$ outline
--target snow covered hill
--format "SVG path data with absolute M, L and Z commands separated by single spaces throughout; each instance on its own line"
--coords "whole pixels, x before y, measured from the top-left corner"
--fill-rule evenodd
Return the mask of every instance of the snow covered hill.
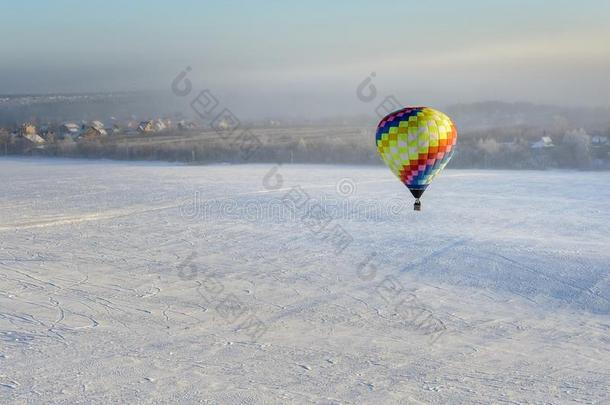
M 445 171 L 424 194 L 422 212 L 413 212 L 411 195 L 386 168 L 309 165 L 192 166 L 76 160 L 0 159 L 0 403 L 138 403 L 275 404 L 300 403 L 336 404 L 609 403 L 610 368 L 610 172 Z

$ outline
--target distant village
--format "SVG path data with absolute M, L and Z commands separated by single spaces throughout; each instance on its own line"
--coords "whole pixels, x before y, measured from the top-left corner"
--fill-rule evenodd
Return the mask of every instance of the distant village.
M 25 122 L 14 128 L 0 128 L 0 155 L 31 155 L 139 160 L 160 160 L 198 162 L 226 162 L 239 163 L 245 161 L 273 162 L 284 159 L 294 163 L 351 163 L 378 164 L 379 160 L 371 144 L 372 132 L 356 127 L 326 126 L 320 127 L 283 127 L 275 120 L 253 129 L 262 142 L 256 155 L 244 159 L 241 147 L 214 133 L 229 129 L 229 122 L 219 122 L 214 131 L 190 120 L 173 120 L 165 117 L 141 121 L 130 120 L 120 123 L 115 118 L 106 123 L 96 120 L 85 122 L 66 122 L 54 125 L 36 125 L 32 122 Z M 455 168 L 492 168 L 525 169 L 566 168 L 610 170 L 610 133 L 590 135 L 583 129 L 565 129 L 548 134 L 543 130 L 530 129 L 526 134 L 515 128 L 510 128 L 461 133 L 452 164 Z
M 36 125 L 34 121 L 27 121 L 11 128 L 0 127 L 0 156 L 18 155 L 33 156 L 101 158 L 127 160 L 158 160 L 196 162 L 220 161 L 225 162 L 237 162 L 245 156 L 245 145 L 227 141 L 232 123 L 225 118 L 206 125 L 186 119 L 156 118 L 142 121 L 128 120 L 121 122 L 113 117 L 106 124 L 100 120 L 84 121 L 79 122 L 67 121 L 60 124 L 48 124 Z M 277 148 L 278 143 L 269 142 L 270 133 L 260 134 L 270 148 L 280 150 L 294 139 L 284 136 L 276 136 L 276 140 L 284 145 Z M 249 130 L 272 129 L 277 131 L 280 124 L 276 119 L 249 125 Z M 251 159 L 254 148 L 249 148 L 247 157 Z M 273 159 L 267 155 L 261 155 L 261 159 Z M 256 142 L 261 143 L 257 137 L 252 137 Z M 256 148 L 261 148 L 257 143 Z
M 35 149 L 43 149 L 48 145 L 59 141 L 68 142 L 91 141 L 99 140 L 111 136 L 124 136 L 151 135 L 175 130 L 182 131 L 198 129 L 198 125 L 191 121 L 182 120 L 175 123 L 170 119 L 160 119 L 148 120 L 139 122 L 129 121 L 122 126 L 114 122 L 109 126 L 98 120 L 78 123 L 72 122 L 66 122 L 58 126 L 44 125 L 38 127 L 30 122 L 26 122 L 13 129 L 0 128 L 0 142 L 13 145 L 18 144 L 23 153 Z
M 539 136 L 512 136 L 505 134 L 500 130 L 492 130 L 470 134 L 462 138 L 458 147 L 454 160 L 455 167 L 527 169 L 571 168 L 585 170 L 610 170 L 610 136 L 604 135 L 590 135 L 581 127 L 550 135 L 543 130 Z

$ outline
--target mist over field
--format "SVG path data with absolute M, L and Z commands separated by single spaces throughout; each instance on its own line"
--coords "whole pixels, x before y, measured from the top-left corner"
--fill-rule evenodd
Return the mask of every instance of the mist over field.
M 231 109 L 226 109 L 237 121 L 235 127 L 219 127 L 220 110 L 203 116 L 191 105 L 197 94 L 185 100 L 170 92 L 127 93 L 11 96 L 0 98 L 0 121 L 7 129 L 0 131 L 0 154 L 70 157 L 105 158 L 124 160 L 151 160 L 178 161 L 203 164 L 228 162 L 235 163 L 262 162 L 365 164 L 380 164 L 374 144 L 375 125 L 387 99 L 370 104 L 370 114 L 311 116 L 302 111 L 289 117 L 273 111 L 272 115 L 243 118 Z M 567 168 L 598 170 L 610 169 L 610 108 L 570 107 L 489 101 L 476 103 L 447 105 L 442 109 L 452 117 L 458 128 L 460 139 L 452 165 L 461 168 L 538 169 Z M 94 139 L 62 134 L 62 127 L 66 122 L 77 123 L 81 134 L 96 121 L 105 127 L 105 134 Z M 45 143 L 34 147 L 29 142 L 21 142 L 18 135 L 20 122 L 35 124 Z M 252 131 L 256 139 L 257 147 L 245 156 L 233 140 L 240 131 Z M 149 122 L 151 117 L 161 117 L 164 123 L 161 129 L 151 132 L 143 132 L 136 128 L 141 122 Z

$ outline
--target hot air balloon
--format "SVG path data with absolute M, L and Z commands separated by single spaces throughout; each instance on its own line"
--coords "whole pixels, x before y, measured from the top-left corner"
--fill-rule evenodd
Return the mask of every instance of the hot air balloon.
M 377 149 L 381 157 L 391 170 L 407 187 L 415 198 L 414 210 L 421 211 L 421 206 L 420 198 L 430 183 L 443 169 L 452 157 L 457 139 L 457 130 L 450 118 L 443 113 L 428 107 L 407 107 L 387 115 L 379 122 L 376 133 L 376 141 Z

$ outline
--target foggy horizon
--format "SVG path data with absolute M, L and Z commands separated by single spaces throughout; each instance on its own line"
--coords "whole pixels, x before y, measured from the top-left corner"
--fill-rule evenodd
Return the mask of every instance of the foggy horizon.
M 92 3 L 31 1 L 4 6 L 5 23 L 0 26 L 0 35 L 19 39 L 0 43 L 0 95 L 169 91 L 172 80 L 187 66 L 193 68 L 189 75 L 195 89 L 210 89 L 245 116 L 285 115 L 295 111 L 316 116 L 370 113 L 372 107 L 356 98 L 356 87 L 374 72 L 373 83 L 380 96 L 393 95 L 403 104 L 443 106 L 492 100 L 563 106 L 610 107 L 610 93 L 599 89 L 610 88 L 610 46 L 607 40 L 610 30 L 603 18 L 610 12 L 610 4 L 591 0 L 586 6 L 562 1 L 550 8 L 545 2 L 501 2 L 497 4 L 475 1 L 460 5 L 443 2 L 432 4 L 384 2 L 373 5 L 362 2 L 291 4 L 272 2 L 263 7 L 235 2 L 213 4 L 184 1 L 169 5 L 153 2 L 145 8 L 116 2 Z M 22 19 L 29 18 L 27 31 L 22 28 Z M 398 21 L 389 24 L 388 15 Z

